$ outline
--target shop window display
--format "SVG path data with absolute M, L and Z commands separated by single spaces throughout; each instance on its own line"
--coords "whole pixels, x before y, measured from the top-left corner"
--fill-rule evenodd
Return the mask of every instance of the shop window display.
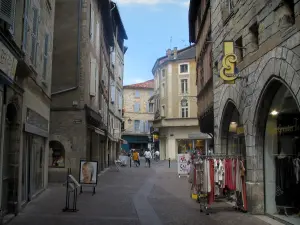
M 177 139 L 178 147 L 178 154 L 183 154 L 187 152 L 196 151 L 200 151 L 203 155 L 205 152 L 205 140 L 201 140 L 185 139 L 179 139 L 178 141 Z
M 264 154 L 265 174 L 265 190 L 266 213 L 277 216 L 294 224 L 300 224 L 300 151 L 300 114 L 296 102 L 286 87 L 282 85 L 276 93 L 269 111 L 265 132 Z
M 50 149 L 49 160 L 49 166 L 52 167 L 64 168 L 65 166 L 65 150 L 63 146 L 60 142 L 56 141 L 50 141 L 49 145 Z

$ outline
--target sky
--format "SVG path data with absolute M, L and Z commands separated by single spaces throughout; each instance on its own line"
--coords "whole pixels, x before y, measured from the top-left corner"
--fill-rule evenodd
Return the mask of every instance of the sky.
M 188 25 L 188 10 L 189 0 L 115 0 L 119 9 L 121 16 L 128 38 L 125 42 L 125 45 L 128 49 L 125 55 L 124 81 L 124 85 L 132 84 L 146 81 L 147 80 L 153 79 L 152 68 L 157 58 L 159 58 L 165 55 L 168 48 L 178 47 L 178 49 L 189 46 Z

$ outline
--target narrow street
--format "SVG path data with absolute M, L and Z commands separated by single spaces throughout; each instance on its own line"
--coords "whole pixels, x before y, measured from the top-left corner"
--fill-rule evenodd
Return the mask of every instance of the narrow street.
M 96 191 L 96 195 L 92 196 L 92 191 L 85 188 L 83 194 L 79 195 L 78 202 L 78 207 L 79 211 L 75 213 L 70 212 L 66 213 L 62 211 L 65 199 L 65 189 L 61 185 L 52 185 L 35 200 L 28 204 L 24 211 L 11 221 L 10 225 L 58 225 L 62 224 L 87 225 L 172 225 L 192 225 L 207 224 L 216 225 L 221 224 L 266 225 L 269 224 L 251 215 L 234 211 L 230 205 L 226 203 L 215 203 L 209 216 L 199 212 L 199 205 L 189 197 L 189 185 L 186 178 L 178 178 L 176 164 L 175 162 L 171 164 L 171 168 L 168 168 L 168 162 L 164 162 L 152 163 L 152 168 L 145 168 L 145 162 L 142 160 L 140 168 L 122 168 L 120 172 L 116 172 L 112 169 L 108 170 L 99 177 Z

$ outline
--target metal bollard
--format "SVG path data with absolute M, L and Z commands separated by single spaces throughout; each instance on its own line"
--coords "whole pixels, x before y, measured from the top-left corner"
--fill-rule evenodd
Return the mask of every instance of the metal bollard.
M 133 163 L 131 162 L 132 160 L 130 156 L 130 168 L 132 165 L 131 164 Z
M 169 169 L 170 167 L 170 157 L 169 159 Z
M 108 154 L 108 168 L 110 165 L 110 154 Z

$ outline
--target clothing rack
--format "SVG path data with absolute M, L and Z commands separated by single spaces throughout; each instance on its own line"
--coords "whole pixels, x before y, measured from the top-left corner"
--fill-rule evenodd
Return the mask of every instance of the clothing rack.
M 236 197 L 236 199 L 231 198 L 232 195 L 229 193 L 233 190 L 229 191 L 224 195 L 217 197 L 215 195 L 215 180 L 213 180 L 213 184 L 211 187 L 211 193 L 203 193 L 199 190 L 197 190 L 198 192 L 198 201 L 200 205 L 200 212 L 205 212 L 207 216 L 208 215 L 209 215 L 208 209 L 212 206 L 208 204 L 209 202 L 209 198 L 214 198 L 213 199 L 213 201 L 209 203 L 211 204 L 216 200 L 225 199 L 229 201 L 235 201 L 235 205 L 233 206 L 235 210 L 244 211 L 245 211 L 243 208 L 238 205 L 238 192 L 234 190 L 234 193 Z M 215 154 L 211 155 L 202 155 L 196 158 L 193 163 L 195 167 L 195 173 L 197 173 L 196 166 L 198 161 L 201 159 L 205 160 L 218 159 L 216 160 L 225 159 L 235 159 L 242 160 L 245 158 L 241 155 L 236 155 L 218 154 Z M 208 192 L 208 185 L 210 185 L 211 181 L 209 177 L 208 176 L 204 177 L 207 179 L 206 182 L 207 186 L 206 189 Z M 209 170 L 211 170 L 211 163 L 212 162 L 208 161 L 205 163 L 208 163 Z M 215 172 L 215 166 L 213 172 L 214 174 Z M 234 172 L 235 176 L 236 176 L 236 171 Z M 213 196 L 211 197 L 211 196 L 213 192 Z

